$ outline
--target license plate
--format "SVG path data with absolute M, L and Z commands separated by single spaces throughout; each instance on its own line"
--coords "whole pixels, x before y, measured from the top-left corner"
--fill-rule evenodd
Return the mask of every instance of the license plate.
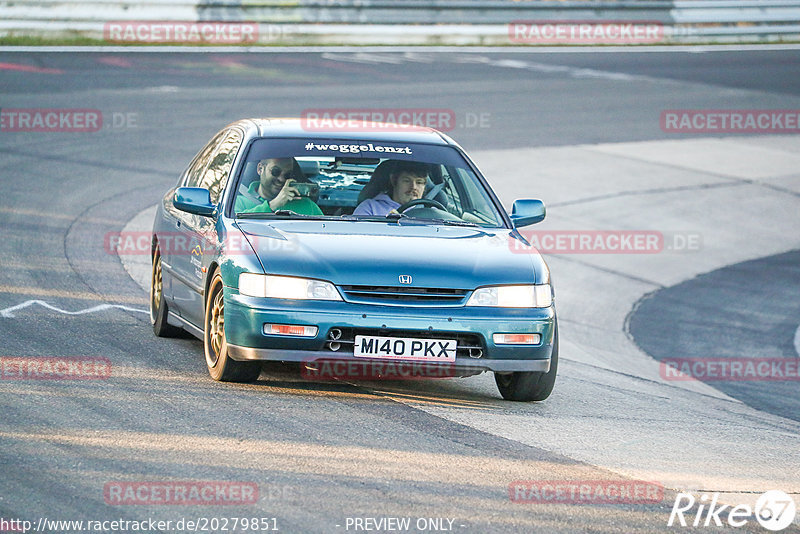
M 456 362 L 457 340 L 384 337 L 380 336 L 363 336 L 355 335 L 354 356 L 359 357 L 438 362 Z

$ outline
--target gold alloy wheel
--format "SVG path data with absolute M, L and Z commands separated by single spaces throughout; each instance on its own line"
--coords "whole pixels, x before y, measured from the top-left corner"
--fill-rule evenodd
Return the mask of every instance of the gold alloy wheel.
M 150 297 L 150 318 L 155 335 L 159 337 L 174 337 L 180 334 L 180 328 L 169 324 L 168 319 L 168 307 L 165 297 L 163 278 L 164 271 L 161 256 L 157 247 L 154 252 L 151 272 Z
M 162 289 L 162 274 L 161 259 L 159 254 L 156 259 L 153 276 L 152 286 L 151 309 L 156 311 L 161 301 Z
M 223 291 L 221 290 L 215 295 L 209 320 L 209 339 L 210 347 L 214 357 L 214 364 L 218 360 L 221 353 L 222 345 L 224 341 L 224 310 Z

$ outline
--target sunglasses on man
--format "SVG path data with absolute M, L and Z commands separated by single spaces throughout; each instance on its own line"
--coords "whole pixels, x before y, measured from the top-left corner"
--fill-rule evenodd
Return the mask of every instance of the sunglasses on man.
M 288 179 L 293 177 L 293 169 L 288 169 L 284 170 L 277 166 L 273 166 L 269 171 L 271 176 L 275 178 L 279 177 L 282 174 Z

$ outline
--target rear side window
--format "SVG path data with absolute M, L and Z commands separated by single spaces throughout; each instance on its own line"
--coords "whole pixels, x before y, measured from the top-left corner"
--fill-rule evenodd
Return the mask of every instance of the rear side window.
M 197 187 L 205 188 L 209 190 L 212 204 L 218 204 L 222 195 L 230 173 L 232 165 L 243 138 L 242 133 L 237 130 L 230 130 L 227 135 L 219 144 L 216 150 L 211 157 L 208 166 L 199 179 Z
M 188 171 L 185 186 L 205 188 L 209 190 L 212 204 L 217 204 L 220 200 L 229 176 L 234 159 L 241 144 L 243 136 L 239 130 L 232 129 L 223 132 L 216 136 L 197 157 Z
M 207 166 L 217 145 L 227 132 L 223 130 L 213 137 L 194 158 L 184 175 L 181 185 L 188 187 L 199 187 L 198 184 L 203 172 Z

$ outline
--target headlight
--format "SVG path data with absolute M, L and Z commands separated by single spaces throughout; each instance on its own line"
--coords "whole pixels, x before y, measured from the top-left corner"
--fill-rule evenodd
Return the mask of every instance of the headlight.
M 239 293 L 247 296 L 289 299 L 342 300 L 340 295 L 333 284 L 325 281 L 294 277 L 255 274 L 251 273 L 242 273 L 239 277 Z
M 506 307 L 519 308 L 546 308 L 552 304 L 552 296 L 550 284 L 537 285 L 496 286 L 480 288 L 475 291 L 467 303 L 468 306 Z

